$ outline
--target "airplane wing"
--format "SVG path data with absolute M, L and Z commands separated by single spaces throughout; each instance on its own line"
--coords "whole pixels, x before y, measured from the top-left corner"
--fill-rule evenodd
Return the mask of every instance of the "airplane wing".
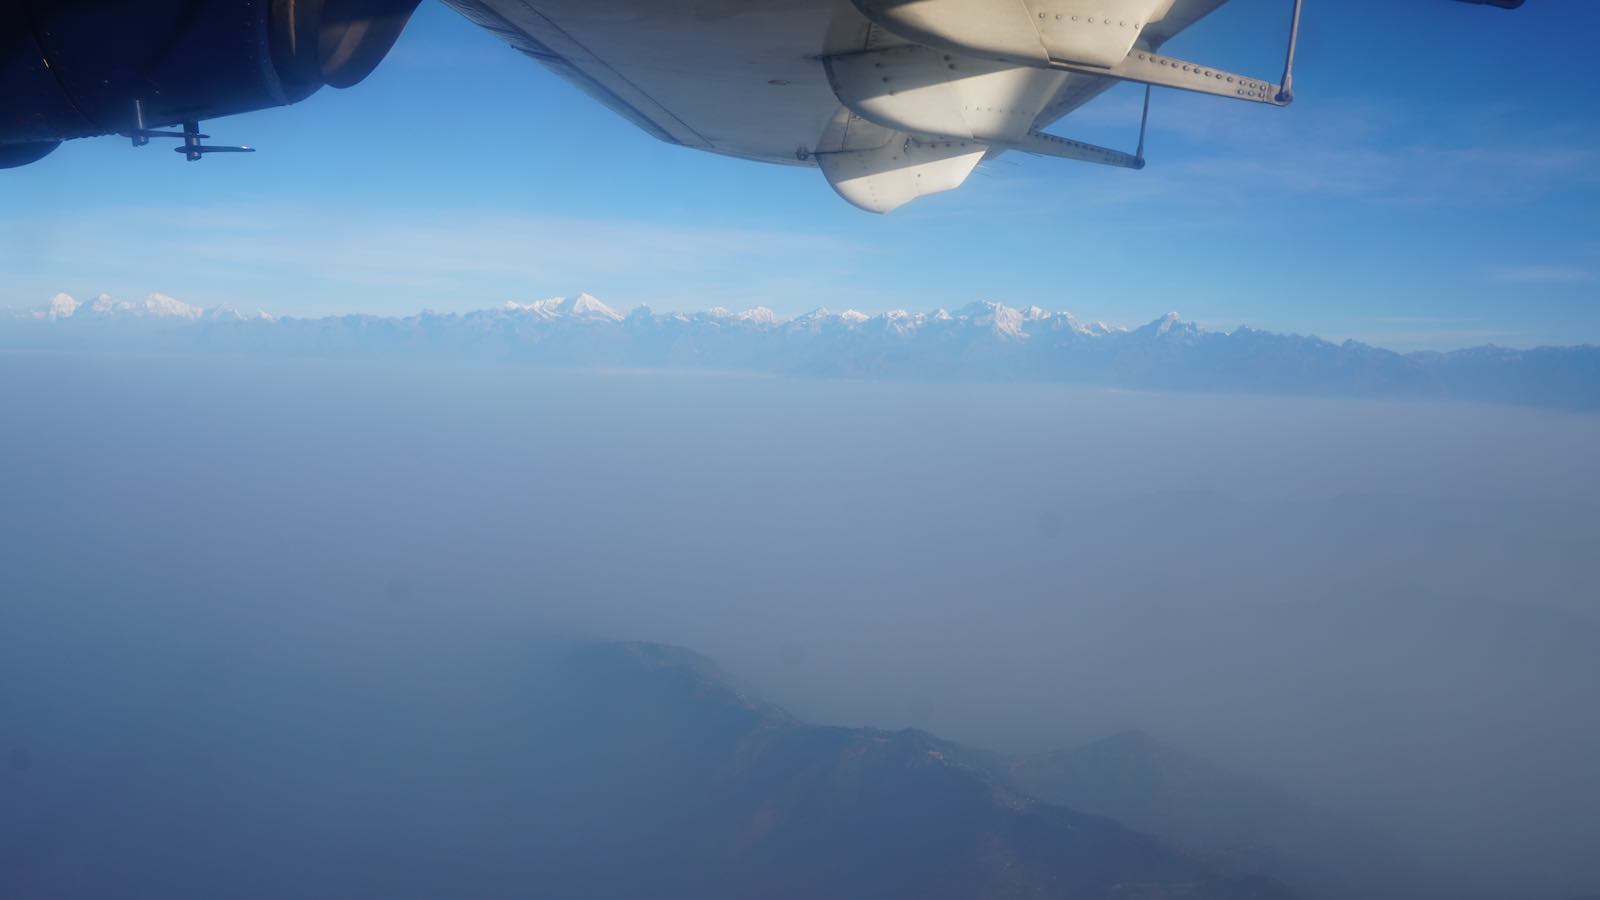
M 1168 41 L 1224 5 L 1227 0 L 1177 0 L 1162 18 L 1144 30 L 1138 45 L 1146 50 L 1157 51 Z M 1117 78 L 1074 72 L 1072 78 L 1035 120 L 1035 128 L 1041 130 L 1058 121 L 1118 83 Z
M 446 0 L 447 4 L 553 70 L 654 135 L 672 143 L 770 163 L 806 164 L 840 106 L 817 59 L 825 55 L 859 50 L 868 44 L 871 25 L 845 0 L 537 0 Z
M 992 16 L 988 0 L 469 0 L 444 0 L 462 14 L 559 74 L 658 138 L 688 147 L 764 162 L 817 167 L 848 201 L 881 213 L 930 193 L 958 187 L 981 159 L 1012 149 L 1137 168 L 1143 163 L 1131 155 L 1044 135 L 1042 130 L 1127 77 L 1108 70 L 1037 65 L 957 46 L 925 31 L 940 24 L 941 6 L 954 9 L 956 32 L 967 24 L 961 16 Z M 1152 51 L 1220 6 L 1226 0 L 1021 0 L 1042 10 L 1076 10 L 1084 20 L 1114 14 L 1122 24 L 1105 26 L 1128 35 L 1128 46 Z M 933 8 L 909 28 L 900 28 L 906 9 Z M 1126 28 L 1135 16 L 1142 29 Z
M 665 142 L 752 160 L 816 168 L 840 195 L 861 208 L 883 213 L 923 196 L 959 187 L 982 160 L 1011 150 L 1132 169 L 1143 168 L 1142 139 L 1134 154 L 1084 143 L 1044 130 L 1123 80 L 1281 107 L 1292 100 L 1292 66 L 1301 0 L 1283 0 L 1294 12 L 1283 79 L 1276 83 L 1161 54 L 1162 45 L 1220 7 L 1227 0 L 443 0 L 455 9 Z M 0 4 L 0 169 L 29 165 L 69 139 L 115 133 L 141 146 L 170 139 L 189 161 L 250 148 L 207 144 L 199 120 L 300 101 L 322 87 L 350 88 L 378 65 L 421 0 L 142 0 L 139 4 L 86 0 L 18 0 Z M 1462 0 L 1513 9 L 1523 0 Z

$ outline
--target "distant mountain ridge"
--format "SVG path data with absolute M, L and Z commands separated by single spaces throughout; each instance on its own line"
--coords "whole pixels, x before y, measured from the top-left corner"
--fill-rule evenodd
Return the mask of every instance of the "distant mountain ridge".
M 248 318 L 269 321 L 274 318 L 263 312 L 247 315 L 229 306 L 206 308 L 191 305 L 165 294 L 151 293 L 139 302 L 119 301 L 104 292 L 87 303 L 63 292 L 57 294 L 44 306 L 16 317 L 25 320 L 53 322 L 66 319 L 87 320 L 130 319 L 194 321 L 203 319 L 216 320 L 243 320 Z
M 87 304 L 61 293 L 42 308 L 0 320 L 0 347 L 257 353 L 270 355 L 466 357 L 515 360 L 560 367 L 681 368 L 854 378 L 969 378 L 1066 382 L 1122 388 L 1383 397 L 1431 397 L 1587 410 L 1600 409 L 1600 348 L 1591 345 L 1520 350 L 1486 346 L 1448 352 L 1399 353 L 1350 340 L 1337 344 L 1314 337 L 1268 332 L 1242 326 L 1230 332 L 1209 331 L 1172 313 L 1134 329 L 1081 321 L 1068 312 L 1013 308 L 993 301 L 924 313 L 895 310 L 875 315 L 822 308 L 785 320 L 762 306 L 738 313 L 720 307 L 696 313 L 656 313 L 642 306 L 623 314 L 588 293 L 462 313 L 424 313 L 403 317 L 350 315 L 315 318 L 280 318 L 221 307 L 203 309 L 157 293 L 134 305 L 102 295 Z

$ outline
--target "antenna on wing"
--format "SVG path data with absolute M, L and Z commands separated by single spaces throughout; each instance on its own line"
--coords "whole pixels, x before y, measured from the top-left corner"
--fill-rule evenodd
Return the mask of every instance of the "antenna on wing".
M 1276 98 L 1280 103 L 1287 104 L 1293 100 L 1292 80 L 1293 74 L 1293 68 L 1299 34 L 1303 0 L 1294 0 L 1290 33 L 1285 68 L 1280 89 Z

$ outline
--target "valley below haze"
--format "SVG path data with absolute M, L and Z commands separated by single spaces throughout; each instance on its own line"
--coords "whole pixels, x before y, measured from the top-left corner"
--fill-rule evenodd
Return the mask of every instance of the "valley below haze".
M 0 534 L 6 585 L 0 627 L 0 869 L 23 896 L 347 893 L 423 896 L 470 883 L 480 896 L 523 896 L 530 878 L 577 878 L 598 896 L 629 896 L 636 884 L 584 880 L 631 867 L 705 887 L 646 850 L 694 822 L 710 837 L 684 857 L 756 878 L 782 870 L 822 891 L 838 885 L 785 853 L 865 811 L 803 803 L 836 778 L 866 785 L 913 858 L 946 857 L 954 885 L 1013 853 L 1016 897 L 1053 876 L 1034 849 L 1060 839 L 1056 816 L 1094 816 L 1102 869 L 1076 868 L 1083 897 L 1131 880 L 1168 886 L 1148 896 L 1577 897 L 1597 886 L 1600 641 L 1593 462 L 1600 424 L 1590 413 L 1414 398 L 1296 397 L 1120 389 L 1029 380 L 819 378 L 780 373 L 578 371 L 511 360 L 198 352 L 130 353 L 84 348 L 0 353 Z M 560 860 L 528 850 L 585 808 L 637 824 L 639 840 Z M 624 790 L 641 746 L 698 740 L 700 768 Z M 306 861 L 293 877 L 258 862 L 263 848 Z M 598 718 L 631 702 L 655 713 Z M 894 787 L 893 772 L 943 785 Z

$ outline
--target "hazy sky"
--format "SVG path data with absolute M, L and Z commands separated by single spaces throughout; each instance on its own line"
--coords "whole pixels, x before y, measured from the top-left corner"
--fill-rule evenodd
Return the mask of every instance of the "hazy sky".
M 158 290 L 204 306 L 223 303 L 293 314 L 464 309 L 588 289 L 615 304 L 683 308 L 764 304 L 791 315 L 816 306 L 925 309 L 989 298 L 1133 324 L 1174 309 L 1211 326 L 1251 325 L 1403 347 L 1600 342 L 1600 127 L 1581 54 L 1551 52 L 1600 25 L 1600 6 L 1575 0 L 1540 0 L 1515 13 L 1451 3 L 1372 0 L 1316 4 L 1308 11 L 1296 106 L 1285 112 L 1176 93 L 1156 95 L 1147 172 L 1134 173 L 1013 155 L 986 166 L 962 189 L 878 218 L 846 206 L 813 170 L 758 165 L 661 145 L 437 3 L 428 0 L 391 58 L 366 84 L 291 107 L 211 123 L 210 133 L 261 148 L 257 155 L 184 164 L 165 148 L 132 149 L 116 138 L 73 143 L 36 166 L 0 174 L 0 306 L 37 306 L 58 290 L 133 298 Z M 1172 52 L 1267 75 L 1278 67 L 1286 3 L 1237 0 L 1170 47 Z M 1136 136 L 1138 92 L 1123 87 L 1055 127 L 1058 133 L 1125 147 Z

